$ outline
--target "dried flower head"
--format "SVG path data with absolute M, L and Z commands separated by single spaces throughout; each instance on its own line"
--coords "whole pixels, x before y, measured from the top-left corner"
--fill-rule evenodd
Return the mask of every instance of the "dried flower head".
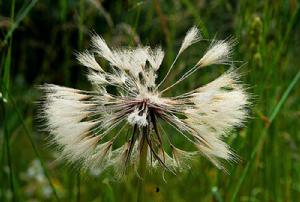
M 223 139 L 233 127 L 242 125 L 247 115 L 248 96 L 239 81 L 239 75 L 233 68 L 206 85 L 175 97 L 166 97 L 162 94 L 187 78 L 194 72 L 203 67 L 214 64 L 230 64 L 230 58 L 233 42 L 229 40 L 214 41 L 204 55 L 195 66 L 184 73 L 173 85 L 161 90 L 158 89 L 166 79 L 180 54 L 190 46 L 201 39 L 198 28 L 192 27 L 188 32 L 174 61 L 167 74 L 157 86 L 156 82 L 157 72 L 165 55 L 161 48 L 139 47 L 135 49 L 110 49 L 102 37 L 95 34 L 92 38 L 92 50 L 77 54 L 77 60 L 89 69 L 87 76 L 94 87 L 94 91 L 86 91 L 49 84 L 41 86 L 45 93 L 41 116 L 46 120 L 47 130 L 51 133 L 54 143 L 61 147 L 61 157 L 71 163 L 79 163 L 84 169 L 95 168 L 105 169 L 109 167 L 114 167 L 120 173 L 130 166 L 136 168 L 142 157 L 142 152 L 146 150 L 146 160 L 149 167 L 162 167 L 173 172 L 189 168 L 189 161 L 200 154 L 204 155 L 218 167 L 223 168 L 221 160 L 235 160 L 236 156 L 229 148 Z M 176 130 L 193 148 L 186 150 L 177 146 L 173 141 L 175 133 L 167 134 L 163 127 L 168 125 Z M 97 57 L 103 58 L 109 62 L 110 69 L 105 71 L 96 60 Z

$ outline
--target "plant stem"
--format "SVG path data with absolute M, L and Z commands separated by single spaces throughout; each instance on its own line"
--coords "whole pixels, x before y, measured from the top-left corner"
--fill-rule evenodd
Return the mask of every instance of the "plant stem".
M 13 170 L 12 166 L 11 157 L 11 153 L 9 141 L 9 136 L 7 126 L 6 124 L 4 126 L 4 132 L 5 144 L 6 148 L 7 160 L 9 171 L 9 178 L 10 190 L 12 193 L 12 201 L 16 201 L 16 192 L 14 182 Z M 6 123 L 7 123 L 7 115 L 6 110 L 4 105 L 3 109 L 4 117 L 4 123 Z
M 8 92 L 7 96 L 8 96 L 9 101 L 12 105 L 15 110 L 17 116 L 20 121 L 22 126 L 23 126 L 25 133 L 31 145 L 36 156 L 39 160 L 42 167 L 45 175 L 53 192 L 56 201 L 60 201 L 54 186 L 51 180 L 50 174 L 49 173 L 47 169 L 44 161 L 39 153 L 36 145 L 34 141 L 34 140 L 30 134 L 29 130 L 26 125 L 23 118 L 21 113 L 18 109 L 17 104 L 14 99 L 13 97 L 8 90 L 4 84 L 3 86 L 4 92 Z
M 244 181 L 252 163 L 256 156 L 259 150 L 268 134 L 268 130 L 270 126 L 276 117 L 280 110 L 283 105 L 290 94 L 292 90 L 300 79 L 300 71 L 298 71 L 296 75 L 289 85 L 285 91 L 283 95 L 269 117 L 269 123 L 267 127 L 263 130 L 261 135 L 254 148 L 252 151 L 250 158 L 245 167 L 238 181 L 230 201 L 232 202 L 236 201 L 236 199 L 237 195 L 240 190 L 241 186 Z
M 80 169 L 79 171 L 76 177 L 77 177 L 76 184 L 77 189 L 76 190 L 76 201 L 79 202 L 80 202 L 80 182 L 81 184 L 80 179 Z
M 145 172 L 146 171 L 147 155 L 148 146 L 147 143 L 146 138 L 148 134 L 148 130 L 147 127 L 144 127 L 141 141 L 140 156 L 139 172 L 138 185 L 138 191 L 137 202 L 141 202 L 143 201 L 144 191 Z

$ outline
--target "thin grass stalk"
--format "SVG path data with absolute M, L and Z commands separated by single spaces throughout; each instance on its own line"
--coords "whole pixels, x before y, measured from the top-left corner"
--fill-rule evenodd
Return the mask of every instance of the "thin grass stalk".
M 137 32 L 137 27 L 139 23 L 140 16 L 141 10 L 141 5 L 138 5 L 137 10 L 136 16 L 134 21 L 133 30 L 132 28 L 132 33 L 129 40 L 129 45 L 133 45 L 135 40 L 134 41 L 136 30 Z
M 7 126 L 8 125 L 4 123 L 7 123 L 7 116 L 5 104 L 3 104 L 3 108 L 4 124 L 4 133 L 5 145 L 7 158 L 7 162 L 9 170 L 9 177 L 10 189 L 12 193 L 12 201 L 17 201 L 16 198 L 16 192 L 14 182 L 13 175 L 13 171 L 11 157 L 11 153 L 9 141 L 9 136 Z
M 7 103 L 4 102 L 7 102 L 8 93 L 10 85 L 10 77 L 11 59 L 12 39 L 12 38 L 9 41 L 9 45 L 7 51 L 6 56 L 4 56 L 4 64 L 2 92 L 3 90 L 3 100 L 2 104 L 3 112 L 3 121 L 4 127 L 3 125 L 4 132 L 3 130 L 4 136 L 4 142 L 3 142 L 5 149 L 3 147 L 3 151 L 4 153 L 6 149 L 6 155 L 9 172 L 9 177 L 8 175 L 9 180 L 10 190 L 12 194 L 12 201 L 17 201 L 14 180 L 13 170 L 11 158 L 10 139 L 8 132 L 8 122 Z M 11 23 L 14 24 L 15 1 L 16 0 L 13 0 L 11 4 Z M 12 37 L 12 33 L 11 36 Z
M 236 201 L 236 198 L 241 186 L 244 181 L 252 163 L 256 156 L 259 150 L 259 149 L 263 143 L 264 139 L 266 138 L 268 129 L 278 114 L 283 105 L 294 87 L 295 87 L 297 83 L 300 79 L 300 71 L 298 71 L 298 72 L 294 78 L 291 82 L 286 90 L 280 100 L 277 104 L 269 117 L 269 123 L 267 127 L 265 127 L 251 154 L 250 158 L 245 167 L 239 179 L 236 187 L 234 191 L 230 201 L 232 202 Z
M 21 114 L 18 109 L 18 108 L 14 99 L 11 95 L 12 94 L 8 93 L 9 102 L 11 103 L 24 129 L 26 135 L 33 149 L 34 153 L 40 162 L 44 173 L 52 190 L 54 196 L 56 200 L 56 201 L 60 201 L 55 188 L 52 182 L 49 174 L 47 169 L 46 168 L 45 163 L 40 155 L 32 137 L 31 136 L 29 131 L 27 127 Z M 5 92 L 8 92 L 6 88 L 4 87 Z
M 80 0 L 79 5 L 79 22 L 78 37 L 78 47 L 81 48 L 82 46 L 83 38 L 84 22 L 84 13 L 85 5 L 84 7 L 85 2 L 84 0 Z
M 159 2 L 156 0 L 154 0 L 153 3 L 154 8 L 157 16 L 158 16 L 161 29 L 162 29 L 164 34 L 165 40 L 167 47 L 167 51 L 169 54 L 167 55 L 166 62 L 167 60 L 166 66 L 170 66 L 172 63 L 174 54 L 173 51 L 173 36 L 171 30 L 170 32 L 171 23 L 164 14 L 164 13 Z
M 188 0 L 181 0 L 180 2 L 185 5 L 189 13 L 194 17 L 197 24 L 200 27 L 201 33 L 204 37 L 208 37 L 209 36 L 208 31 L 203 22 L 201 19 L 201 18 L 198 11 L 193 4 L 193 3 Z
M 2 136 L 1 143 L 2 143 L 1 152 L 1 166 L 0 168 L 3 169 L 3 167 L 5 164 L 5 156 L 4 158 L 5 152 L 5 136 Z M 4 178 L 4 172 L 0 172 L 0 190 L 4 190 L 5 186 L 4 182 L 3 184 Z M 4 201 L 4 194 L 0 194 L 0 201 Z M 2 108 L 1 109 L 4 109 L 4 107 L 5 106 L 1 105 Z M 3 115 L 2 116 L 4 117 L 4 114 L 2 113 Z M 3 113 L 4 110 L 2 110 Z M 4 124 L 5 126 L 5 121 Z M 5 133 L 4 130 L 3 132 Z
M 157 0 L 153 0 L 153 4 L 156 12 L 159 18 L 160 25 L 163 31 L 165 38 L 165 42 L 166 40 L 167 44 L 171 44 L 171 35 L 170 31 L 168 27 L 167 17 L 164 14 L 161 8 L 160 4 Z
M 5 36 L 3 42 L 4 45 L 7 44 L 8 40 L 12 37 L 13 32 L 17 29 L 22 20 L 27 16 L 29 12 L 34 6 L 38 1 L 39 0 L 33 0 L 27 5 L 29 6 L 24 7 L 21 9 L 12 25 Z M 14 5 L 15 0 L 13 0 L 12 2 L 13 4 L 11 5 Z
M 81 195 L 80 194 L 80 182 L 81 184 L 80 175 L 80 169 L 77 175 L 77 179 L 76 182 L 77 180 L 76 185 L 77 189 L 76 190 L 76 201 L 79 202 L 80 202 Z
M 138 191 L 137 202 L 142 202 L 144 198 L 144 190 L 145 176 L 147 159 L 147 155 L 148 145 L 146 140 L 148 133 L 147 127 L 144 127 L 143 130 L 142 138 L 141 142 L 140 157 L 139 171 L 138 184 Z
M 291 32 L 293 27 L 297 21 L 297 17 L 299 13 L 300 9 L 300 6 L 298 5 L 294 13 L 292 14 L 291 19 L 290 19 L 288 24 L 284 35 L 280 41 L 280 44 L 275 55 L 275 58 L 273 64 L 274 65 L 278 64 L 280 57 L 284 50 L 284 45 L 288 44 L 288 43 L 291 38 Z

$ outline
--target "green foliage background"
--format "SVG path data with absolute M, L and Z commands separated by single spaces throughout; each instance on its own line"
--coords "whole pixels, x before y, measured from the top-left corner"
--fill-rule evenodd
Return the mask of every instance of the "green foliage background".
M 137 183 L 134 173 L 122 181 L 114 180 L 107 172 L 100 176 L 95 173 L 84 175 L 62 163 L 54 161 L 58 154 L 46 144 L 46 134 L 37 129 L 42 125 L 36 119 L 36 102 L 42 94 L 34 87 L 39 84 L 51 83 L 84 89 L 91 88 L 84 75 L 86 70 L 75 61 L 74 51 L 81 51 L 89 47 L 90 33 L 94 31 L 103 36 L 109 44 L 114 46 L 125 45 L 135 46 L 140 44 L 154 46 L 161 44 L 167 53 L 160 71 L 160 77 L 165 74 L 179 48 L 186 31 L 193 25 L 197 25 L 205 38 L 223 39 L 229 36 L 235 37 L 239 42 L 235 48 L 234 60 L 246 62 L 241 70 L 244 74 L 243 81 L 248 84 L 254 101 L 251 117 L 245 128 L 236 131 L 227 141 L 243 160 L 238 164 L 227 164 L 229 175 L 215 168 L 208 160 L 201 158 L 193 164 L 191 170 L 176 175 L 158 172 L 148 173 L 145 194 L 145 201 L 298 201 L 300 197 L 300 121 L 300 92 L 299 88 L 300 70 L 300 25 L 299 2 L 295 0 L 244 0 L 240 1 L 210 0 L 172 0 L 168 1 L 158 0 L 136 1 L 66 0 L 55 1 L 49 0 L 0 0 L 0 7 L 0 101 L 1 105 L 0 128 L 0 201 L 134 201 L 137 194 Z M 171 83 L 200 58 L 208 44 L 204 41 L 190 48 L 182 55 L 166 85 Z M 224 72 L 227 67 L 210 67 L 198 72 L 170 93 L 176 94 L 206 83 Z

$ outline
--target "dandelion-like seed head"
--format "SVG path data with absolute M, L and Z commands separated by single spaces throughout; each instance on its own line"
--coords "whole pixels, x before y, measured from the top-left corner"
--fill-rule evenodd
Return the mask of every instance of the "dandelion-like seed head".
M 221 160 L 235 160 L 236 156 L 230 149 L 223 139 L 233 127 L 242 125 L 247 115 L 248 97 L 239 79 L 237 71 L 232 68 L 218 78 L 203 86 L 174 97 L 164 97 L 164 92 L 172 88 L 200 68 L 214 64 L 229 64 L 229 61 L 233 43 L 229 41 L 213 41 L 210 47 L 196 65 L 185 72 L 180 79 L 170 86 L 164 89 L 159 86 L 164 82 L 180 54 L 190 46 L 201 39 L 199 30 L 195 26 L 188 31 L 175 60 L 165 78 L 157 85 L 157 72 L 163 60 L 164 53 L 160 47 L 153 49 L 149 47 L 142 47 L 123 49 L 110 49 L 103 38 L 97 35 L 92 36 L 92 50 L 77 54 L 77 58 L 80 63 L 88 68 L 87 78 L 95 88 L 91 91 L 79 90 L 50 84 L 46 84 L 41 87 L 45 94 L 40 116 L 46 120 L 46 128 L 50 133 L 54 143 L 61 148 L 61 158 L 73 163 L 79 163 L 84 169 L 97 168 L 104 170 L 109 167 L 113 167 L 120 173 L 130 167 L 136 167 L 141 159 L 142 151 L 146 149 L 146 160 L 149 167 L 161 167 L 173 172 L 187 169 L 191 160 L 200 154 L 204 155 L 218 167 L 223 168 Z M 163 125 L 168 125 L 179 133 L 174 133 L 181 136 L 196 150 L 189 149 L 188 151 L 178 146 L 173 142 L 174 134 L 169 134 L 164 130 Z M 105 71 L 98 62 L 99 58 L 109 61 L 110 69 Z

